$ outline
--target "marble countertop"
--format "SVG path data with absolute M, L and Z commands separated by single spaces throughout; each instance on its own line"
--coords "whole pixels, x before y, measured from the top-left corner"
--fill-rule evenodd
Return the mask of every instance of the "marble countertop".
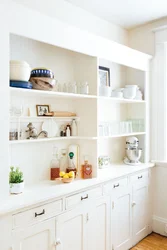
M 91 179 L 84 180 L 82 179 L 77 179 L 69 184 L 63 183 L 59 181 L 45 181 L 29 187 L 25 187 L 24 193 L 17 195 L 10 195 L 5 199 L 0 202 L 0 216 L 10 213 L 16 213 L 23 209 L 27 209 L 29 207 L 55 199 L 75 193 L 87 188 L 91 188 L 93 186 L 112 180 L 141 171 L 149 168 L 154 167 L 155 163 L 142 164 L 138 166 L 130 166 L 123 164 L 115 164 L 108 168 L 104 169 L 98 169 L 98 177 Z

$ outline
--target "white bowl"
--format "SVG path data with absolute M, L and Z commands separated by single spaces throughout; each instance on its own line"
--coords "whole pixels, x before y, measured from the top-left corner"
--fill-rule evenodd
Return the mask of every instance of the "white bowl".
M 123 93 L 123 97 L 127 99 L 134 99 L 136 96 L 137 89 L 137 85 L 128 85 L 124 88 Z
M 112 91 L 111 87 L 107 86 L 99 86 L 99 95 L 102 96 L 110 97 L 111 95 L 111 91 Z
M 111 93 L 111 97 L 118 98 L 123 98 L 123 93 L 122 92 L 114 91 Z
M 30 77 L 31 69 L 29 65 L 24 61 L 10 61 L 10 80 L 23 81 L 28 81 Z

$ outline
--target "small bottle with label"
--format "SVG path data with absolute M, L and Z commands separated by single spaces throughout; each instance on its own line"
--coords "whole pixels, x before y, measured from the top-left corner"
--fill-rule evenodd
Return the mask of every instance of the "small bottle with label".
M 66 127 L 66 136 L 69 137 L 71 136 L 71 127 L 68 123 Z
M 92 164 L 91 166 L 88 162 L 88 158 L 86 155 L 84 158 L 84 164 L 81 165 L 81 178 L 86 179 L 91 179 L 92 177 Z
M 69 154 L 69 165 L 67 169 L 66 170 L 67 174 L 68 173 L 72 171 L 75 173 L 75 178 L 77 174 L 77 170 L 76 167 L 74 163 L 74 154 L 75 153 L 71 152 Z
M 59 178 L 60 168 L 60 164 L 58 156 L 58 149 L 57 147 L 53 147 L 53 157 L 51 161 L 50 172 L 50 179 L 52 180 L 56 180 L 54 179 Z

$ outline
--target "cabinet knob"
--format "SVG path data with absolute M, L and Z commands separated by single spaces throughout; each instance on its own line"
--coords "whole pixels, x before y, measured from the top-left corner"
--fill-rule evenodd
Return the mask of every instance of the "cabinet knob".
M 59 239 L 57 239 L 55 243 L 55 246 L 61 245 L 61 240 Z
M 82 195 L 81 200 L 81 201 L 87 199 L 88 199 L 88 193 L 87 195 L 83 197 Z
M 132 204 L 132 208 L 134 206 L 136 206 L 136 202 L 133 202 Z
M 115 188 L 119 187 L 119 182 L 118 184 L 114 184 L 113 188 Z

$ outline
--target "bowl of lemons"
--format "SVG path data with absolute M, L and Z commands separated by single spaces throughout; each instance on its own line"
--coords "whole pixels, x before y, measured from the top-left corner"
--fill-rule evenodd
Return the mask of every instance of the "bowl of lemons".
M 66 173 L 62 171 L 62 173 L 61 171 L 59 175 L 63 183 L 69 183 L 73 181 L 75 177 L 75 175 L 74 171 L 70 171 L 69 173 Z

